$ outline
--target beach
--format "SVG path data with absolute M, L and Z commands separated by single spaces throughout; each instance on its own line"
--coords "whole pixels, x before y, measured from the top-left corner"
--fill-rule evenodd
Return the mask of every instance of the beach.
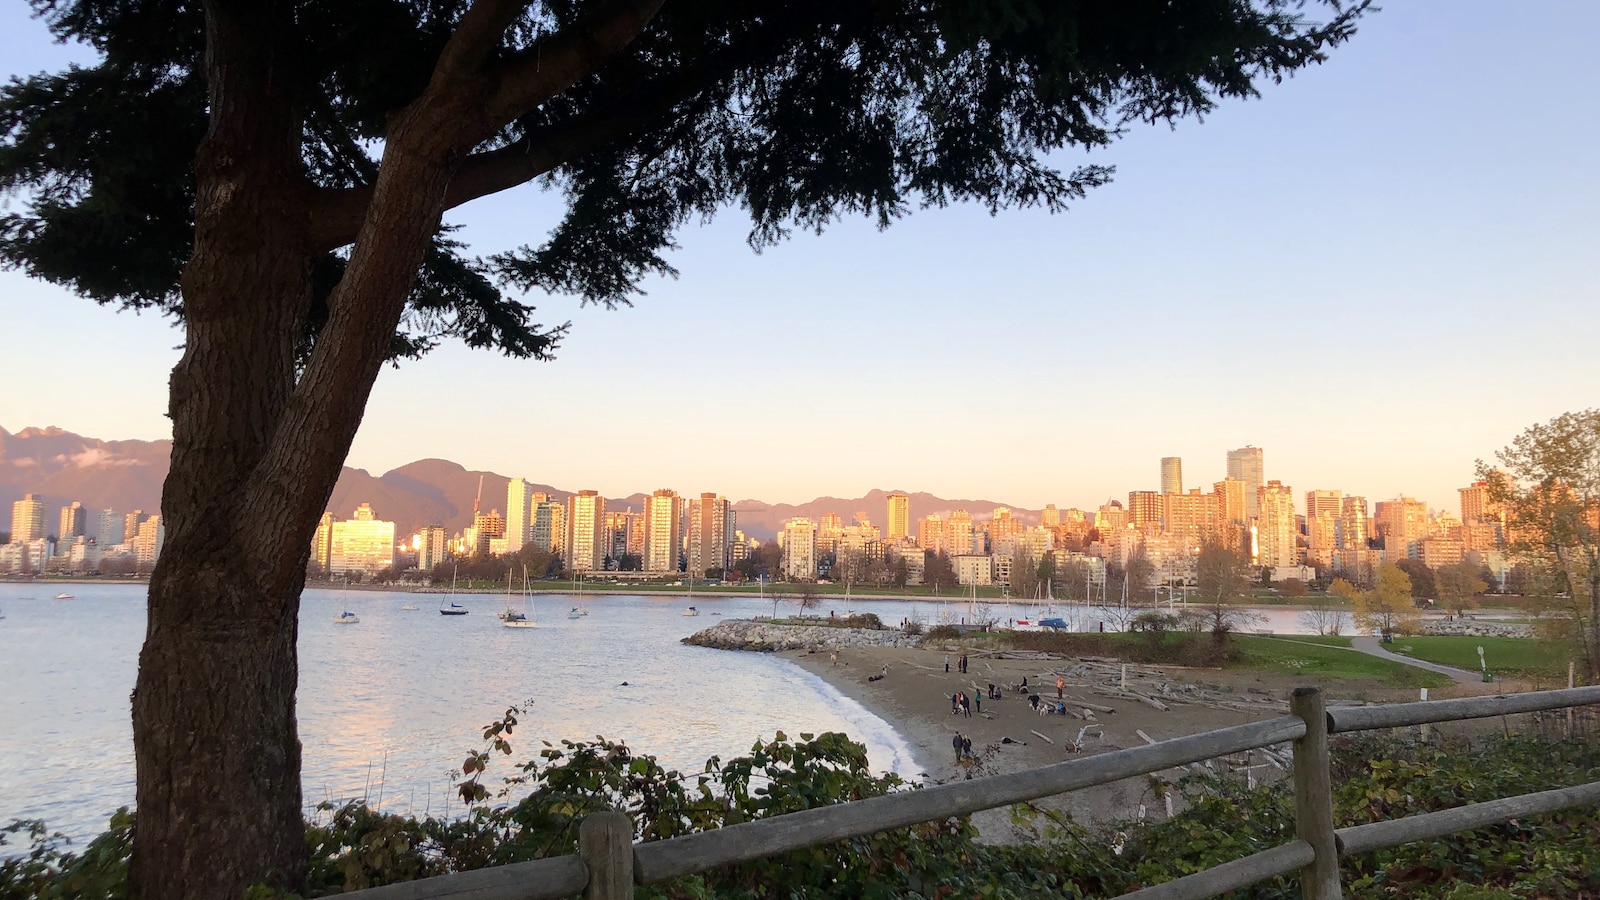
M 1129 665 L 1131 691 L 1148 695 L 1166 710 L 1141 700 L 1106 695 L 1121 690 L 1120 664 L 1064 659 L 994 659 L 972 655 L 965 675 L 958 672 L 959 647 L 949 648 L 847 647 L 838 650 L 836 663 L 828 650 L 792 651 L 782 653 L 889 723 L 907 740 L 929 783 L 956 780 L 969 776 L 1016 772 L 1073 759 L 1182 736 L 1287 714 L 1287 697 L 1296 686 L 1323 687 L 1328 702 L 1396 702 L 1419 699 L 1416 691 L 1363 681 L 1320 682 L 1314 677 L 1291 678 L 1253 671 Z M 1167 804 L 1148 778 L 1140 777 L 1052 798 L 1044 805 L 1069 813 L 1078 823 L 1099 824 L 1126 821 L 1167 816 Z M 1007 841 L 1019 838 L 1005 810 L 994 810 L 973 817 L 985 841 Z M 1061 702 L 1076 714 L 1039 715 L 1016 686 L 1026 679 L 1043 706 L 1057 703 L 1057 674 L 1065 681 Z M 1281 773 L 1278 762 L 1257 751 L 1244 760 L 1259 781 Z M 950 740 L 958 732 L 970 737 L 976 766 L 960 766 Z M 951 714 L 951 695 L 959 690 L 982 701 L 970 717 Z M 1435 689 L 1432 698 L 1496 690 L 1494 685 Z M 989 683 L 1001 686 L 1001 700 L 986 697 Z M 1183 774 L 1171 769 L 1159 775 L 1170 784 Z

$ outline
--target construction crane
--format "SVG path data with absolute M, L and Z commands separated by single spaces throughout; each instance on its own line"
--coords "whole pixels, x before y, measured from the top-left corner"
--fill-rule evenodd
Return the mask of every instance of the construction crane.
M 481 496 L 484 477 L 481 473 L 477 490 L 477 494 L 475 497 L 473 511 L 473 523 L 476 528 L 480 509 Z

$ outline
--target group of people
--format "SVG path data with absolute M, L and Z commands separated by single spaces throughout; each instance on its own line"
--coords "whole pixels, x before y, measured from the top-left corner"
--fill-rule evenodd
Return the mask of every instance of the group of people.
M 968 672 L 968 656 L 962 653 L 957 660 L 958 672 L 964 674 Z M 950 658 L 948 654 L 944 656 L 944 669 L 946 673 L 950 673 Z
M 956 757 L 957 764 L 972 756 L 972 743 L 970 738 L 958 732 L 954 736 L 952 740 L 952 744 Z
M 951 695 L 952 715 L 963 715 L 970 718 L 975 706 L 977 711 L 981 714 L 981 707 L 982 697 L 970 696 L 964 692 L 958 691 Z

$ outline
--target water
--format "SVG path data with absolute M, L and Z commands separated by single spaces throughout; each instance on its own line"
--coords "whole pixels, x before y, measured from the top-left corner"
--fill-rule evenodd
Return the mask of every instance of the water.
M 844 731 L 867 746 L 873 769 L 918 774 L 908 745 L 890 726 L 806 671 L 779 656 L 684 647 L 679 638 L 728 618 L 771 613 L 771 604 L 755 598 L 693 600 L 703 614 L 683 617 L 683 598 L 585 597 L 591 616 L 569 621 L 570 597 L 544 595 L 533 600 L 538 629 L 506 629 L 495 617 L 505 598 L 482 594 L 457 597 L 472 613 L 463 617 L 439 616 L 440 595 L 310 590 L 301 603 L 299 713 L 306 803 L 365 797 L 388 813 L 459 815 L 449 782 L 469 750 L 481 747 L 481 729 L 515 703 L 533 701 L 512 738 L 515 762 L 535 757 L 542 740 L 615 738 L 682 771 L 697 771 L 708 757 L 741 755 L 776 732 Z M 38 818 L 77 841 L 99 833 L 113 809 L 134 803 L 134 770 L 129 705 L 146 616 L 143 585 L 0 585 L 0 800 L 0 825 L 14 818 Z M 497 758 L 484 781 L 492 787 L 512 766 Z M 356 626 L 333 623 L 343 609 L 361 617 Z M 52 600 L 61 589 L 77 595 L 74 600 Z

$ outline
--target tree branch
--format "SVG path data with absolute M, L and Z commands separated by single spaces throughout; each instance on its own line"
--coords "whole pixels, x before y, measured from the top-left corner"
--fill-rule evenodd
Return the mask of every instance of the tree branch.
M 772 24 L 711 56 L 699 64 L 644 83 L 617 98 L 572 119 L 540 127 L 510 145 L 468 156 L 452 179 L 444 200 L 447 211 L 479 198 L 524 184 L 596 149 L 645 128 L 735 72 L 769 54 L 797 33 L 803 22 L 793 21 Z M 323 191 L 314 209 L 311 226 L 312 242 L 321 249 L 330 250 L 353 241 L 373 196 L 371 186 L 355 188 Z
M 507 60 L 499 72 L 499 84 L 488 99 L 487 110 L 494 128 L 507 124 L 570 87 L 580 79 L 599 70 L 616 53 L 633 41 L 656 14 L 665 0 L 603 0 L 570 26 L 537 41 L 530 47 Z

